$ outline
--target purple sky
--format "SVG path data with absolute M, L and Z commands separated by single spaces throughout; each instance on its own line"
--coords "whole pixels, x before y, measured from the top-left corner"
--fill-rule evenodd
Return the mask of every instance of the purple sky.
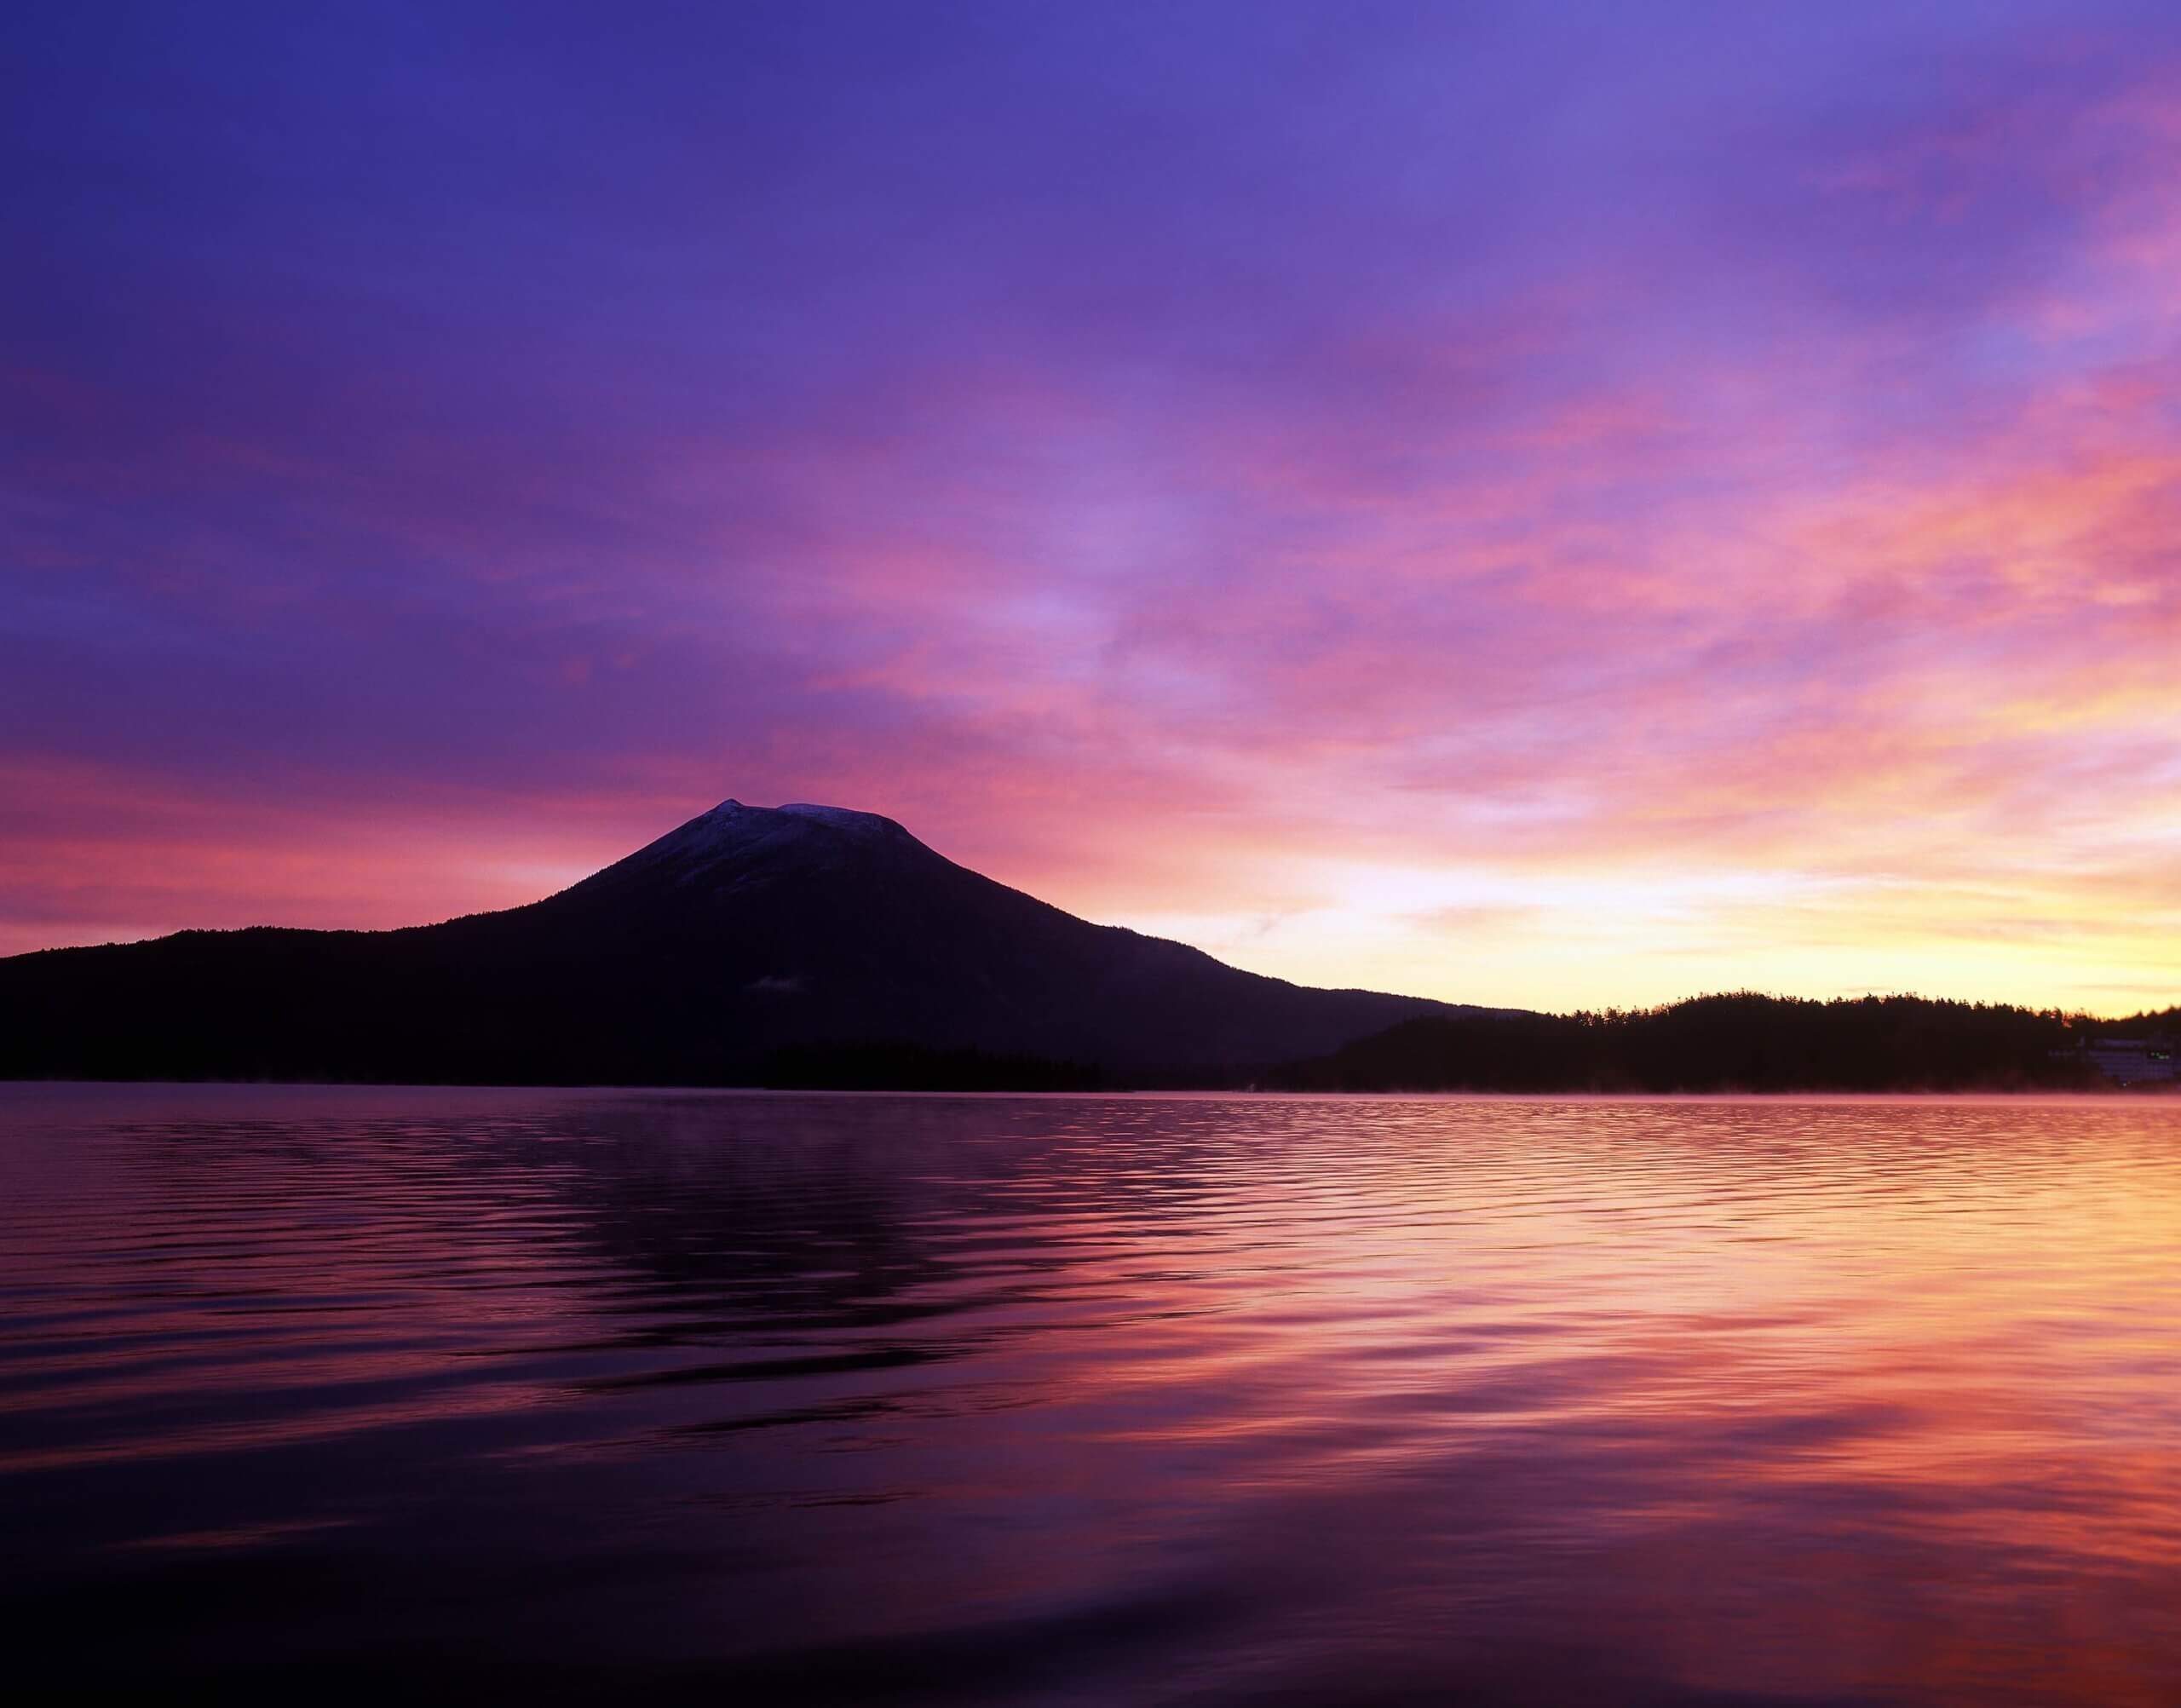
M 204 925 L 405 923 L 541 894 L 728 796 L 883 810 L 954 857 L 1090 917 L 1141 925 L 1286 976 L 1558 1008 L 1745 985 L 1821 995 L 1880 988 L 2131 1010 L 2181 994 L 2181 9 L 2167 5 L 257 7 L 26 5 L 0 27 L 0 952 Z

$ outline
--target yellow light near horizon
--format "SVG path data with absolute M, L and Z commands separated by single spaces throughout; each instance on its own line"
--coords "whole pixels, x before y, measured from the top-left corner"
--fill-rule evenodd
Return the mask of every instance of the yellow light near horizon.
M 1288 911 L 1136 914 L 1120 923 L 1194 943 L 1234 963 L 1303 984 L 1374 987 L 1459 1002 L 1550 1009 L 1643 1006 L 1711 991 L 1746 988 L 1816 998 L 1900 992 L 2119 1015 L 2181 1001 L 2181 907 L 2147 908 L 2137 895 L 2101 900 L 2094 889 L 2062 879 L 2008 886 L 1833 879 L 1795 873 L 1721 872 L 1654 878 L 1449 871 L 1338 865 L 1325 867 L 1317 905 Z

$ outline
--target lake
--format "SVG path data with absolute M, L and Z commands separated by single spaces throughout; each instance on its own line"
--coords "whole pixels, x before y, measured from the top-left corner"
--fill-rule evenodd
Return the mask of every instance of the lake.
M 199 1678 L 242 1689 L 738 1690 L 745 1700 L 1014 1703 L 2171 1703 L 2181 1699 L 2181 1100 L 1660 1101 L 781 1096 L 735 1093 L 0 1085 L 0 1572 L 20 1679 L 117 1688 Z

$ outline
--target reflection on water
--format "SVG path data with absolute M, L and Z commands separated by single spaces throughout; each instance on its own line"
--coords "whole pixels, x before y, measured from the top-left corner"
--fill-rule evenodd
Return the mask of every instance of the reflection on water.
M 1788 1103 L 938 1097 L 23 1086 L 0 1089 L 0 1584 L 37 1679 L 138 1683 L 195 1673 L 245 1685 L 383 1674 L 388 1683 L 736 1685 L 797 1699 L 1056 1703 L 2181 1701 L 2181 1103 L 2128 1101 Z

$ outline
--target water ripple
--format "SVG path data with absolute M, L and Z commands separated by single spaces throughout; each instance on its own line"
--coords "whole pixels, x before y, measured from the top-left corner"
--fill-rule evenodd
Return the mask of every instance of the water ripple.
M 26 1630 L 59 1632 L 94 1613 L 120 1640 L 91 1652 L 31 1644 L 31 1676 L 124 1687 L 182 1676 L 284 1689 L 323 1676 L 544 1691 L 721 1683 L 816 1701 L 2169 1702 L 2181 1686 L 2181 1103 L 2128 1100 L 1858 1101 L 764 1096 L 727 1094 L 15 1086 L 0 1098 L 0 1584 Z

